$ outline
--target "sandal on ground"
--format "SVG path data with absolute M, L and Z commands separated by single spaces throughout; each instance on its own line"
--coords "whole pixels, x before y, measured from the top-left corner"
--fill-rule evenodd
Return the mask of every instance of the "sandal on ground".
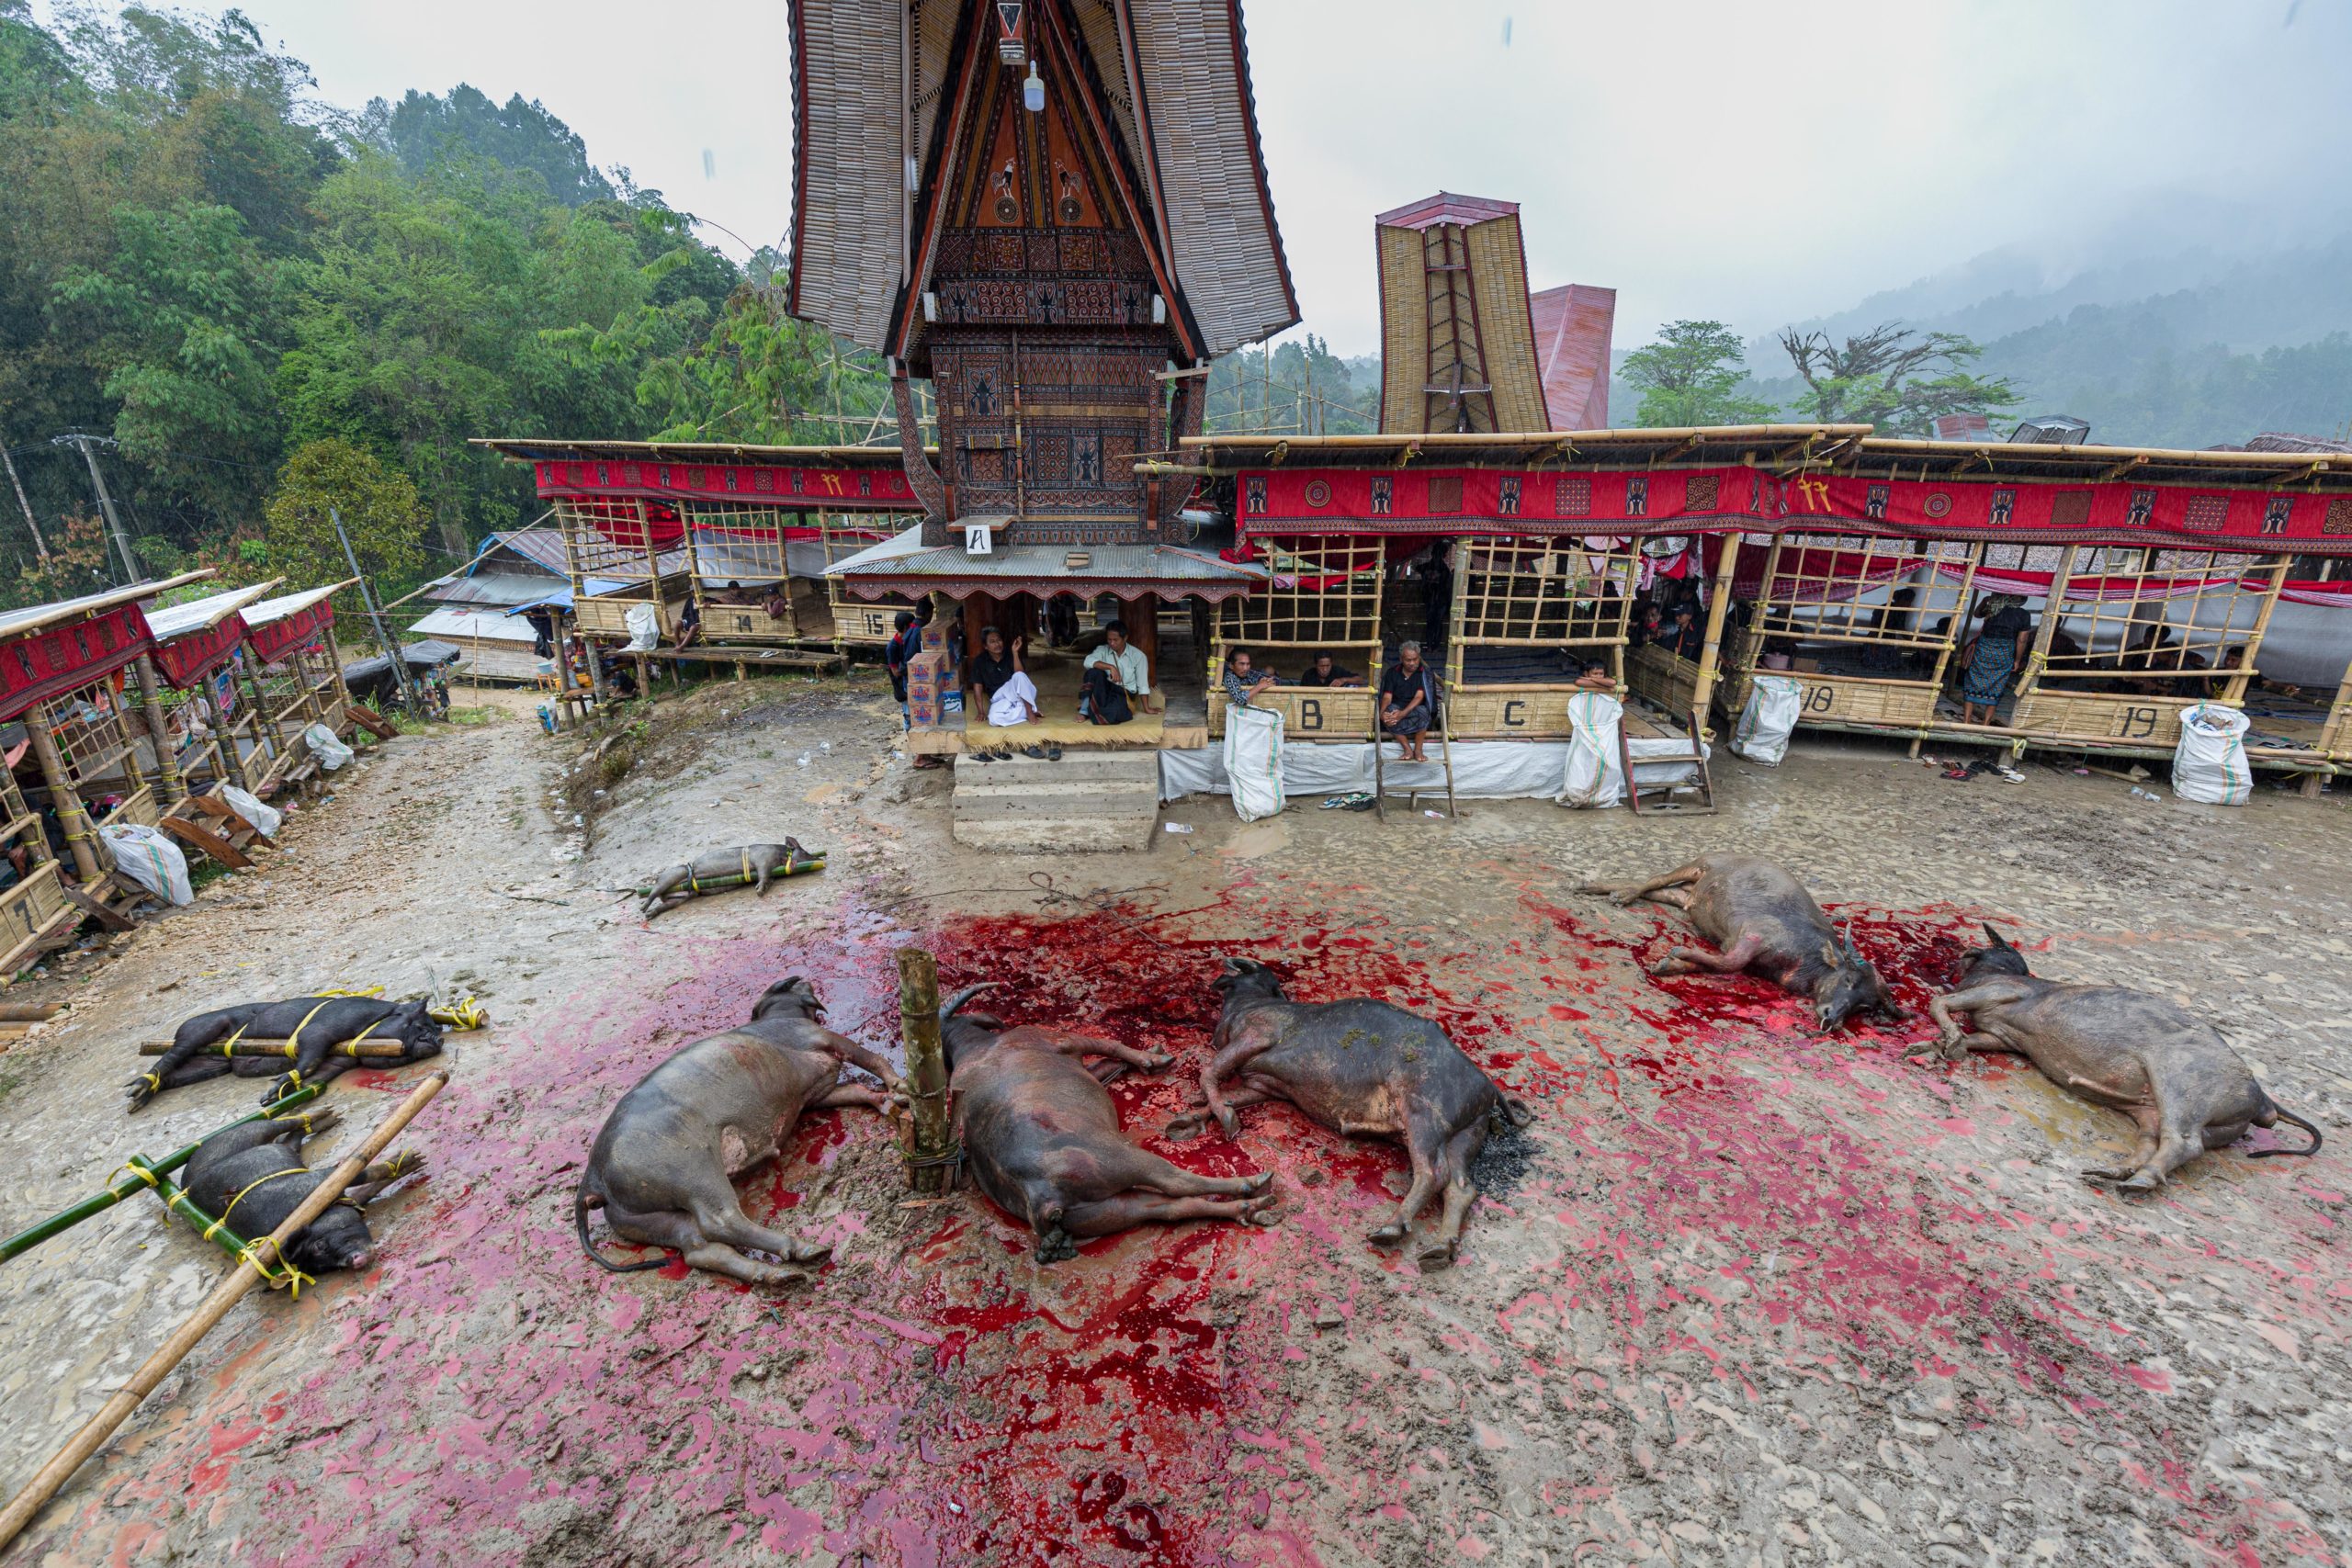
M 1022 754 L 1032 759 L 1040 761 L 1046 760 L 1046 754 L 1043 749 L 1035 745 L 1022 748 Z
M 1047 760 L 1057 761 L 1062 759 L 1063 750 L 1057 743 L 1048 742 L 1045 749 Z

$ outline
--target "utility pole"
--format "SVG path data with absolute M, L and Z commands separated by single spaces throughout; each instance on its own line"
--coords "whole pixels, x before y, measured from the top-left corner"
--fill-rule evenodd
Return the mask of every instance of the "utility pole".
M 384 621 L 375 603 L 370 584 L 357 563 L 355 552 L 339 516 L 339 509 L 330 506 L 330 516 L 352 572 L 358 581 L 363 602 L 379 642 L 390 662 L 392 674 L 403 704 L 413 717 L 424 716 L 411 687 L 403 655 L 389 634 Z
M 0 444 L 0 465 L 5 465 L 8 478 L 26 519 L 44 570 L 49 565 L 49 552 L 17 472 L 4 444 Z
M 84 456 L 99 505 L 117 546 L 126 572 L 125 586 L 137 582 L 142 578 L 142 570 L 134 554 L 116 507 L 105 485 L 93 451 L 93 441 L 107 440 L 107 446 L 114 443 L 103 437 L 95 438 L 84 433 L 70 433 L 54 438 L 56 443 L 76 445 Z

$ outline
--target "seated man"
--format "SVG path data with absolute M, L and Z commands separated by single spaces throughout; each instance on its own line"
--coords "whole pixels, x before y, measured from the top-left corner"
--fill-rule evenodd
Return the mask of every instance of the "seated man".
M 1298 684 L 1312 687 L 1337 688 L 1361 688 L 1364 683 L 1363 677 L 1336 665 L 1329 653 L 1318 653 L 1308 670 L 1301 675 Z
M 1151 682 L 1148 662 L 1142 651 L 1128 642 L 1125 621 L 1114 619 L 1105 628 L 1106 641 L 1087 656 L 1083 665 L 1080 714 L 1099 726 L 1128 722 L 1136 706 L 1148 714 L 1159 711 L 1150 701 Z
M 1399 741 L 1401 761 L 1426 761 L 1423 737 L 1433 719 L 1437 702 L 1433 676 L 1422 661 L 1420 643 L 1409 640 L 1400 643 L 1398 663 L 1383 675 L 1379 688 L 1380 721 L 1383 732 Z
M 982 632 L 982 649 L 971 659 L 967 713 L 987 713 L 989 724 L 1029 722 L 1035 717 L 1035 690 L 1023 667 L 1026 637 L 1014 637 L 1009 649 L 1001 630 L 991 626 Z M 1023 700 L 1001 703 L 1004 711 L 1013 716 L 1009 720 L 997 717 L 1003 689 L 1016 682 L 1027 694 Z
M 1235 706 L 1248 706 L 1261 694 L 1279 683 L 1278 677 L 1271 673 L 1254 674 L 1251 656 L 1246 649 L 1235 649 L 1227 651 L 1222 680 L 1223 688 L 1228 703 Z

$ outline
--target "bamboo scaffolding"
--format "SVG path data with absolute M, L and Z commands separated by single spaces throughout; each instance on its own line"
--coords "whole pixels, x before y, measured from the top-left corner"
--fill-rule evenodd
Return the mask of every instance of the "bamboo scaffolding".
M 140 1404 L 254 1286 L 266 1282 L 266 1269 L 281 1263 L 284 1245 L 324 1213 L 448 1081 L 447 1073 L 435 1072 L 424 1080 L 356 1150 L 341 1161 L 270 1235 L 256 1242 L 198 1309 L 0 1513 L 0 1551 L 10 1545 L 80 1466 L 96 1452 Z
M 1720 644 L 1736 576 L 1736 561 L 1743 537 L 1736 533 L 1723 536 L 1713 593 L 1710 605 L 1693 692 L 1691 723 L 1699 728 L 1698 740 L 1710 741 L 1715 738 L 1708 721 L 1713 688 L 1717 679 Z
M 949 1099 L 949 1073 L 944 1051 L 935 961 L 926 950 L 911 946 L 897 949 L 902 1040 L 907 1062 L 906 1083 L 911 1115 L 905 1157 L 910 1189 L 921 1196 L 945 1194 L 952 1185 L 960 1154 L 954 1143 Z

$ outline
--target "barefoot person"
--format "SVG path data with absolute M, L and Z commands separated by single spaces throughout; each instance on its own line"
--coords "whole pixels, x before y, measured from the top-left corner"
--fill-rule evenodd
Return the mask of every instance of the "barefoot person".
M 1383 675 L 1379 687 L 1380 720 L 1384 733 L 1398 741 L 1402 761 L 1426 761 L 1424 736 L 1433 718 L 1436 700 L 1432 674 L 1422 661 L 1420 643 L 1408 639 L 1399 645 L 1398 662 Z

